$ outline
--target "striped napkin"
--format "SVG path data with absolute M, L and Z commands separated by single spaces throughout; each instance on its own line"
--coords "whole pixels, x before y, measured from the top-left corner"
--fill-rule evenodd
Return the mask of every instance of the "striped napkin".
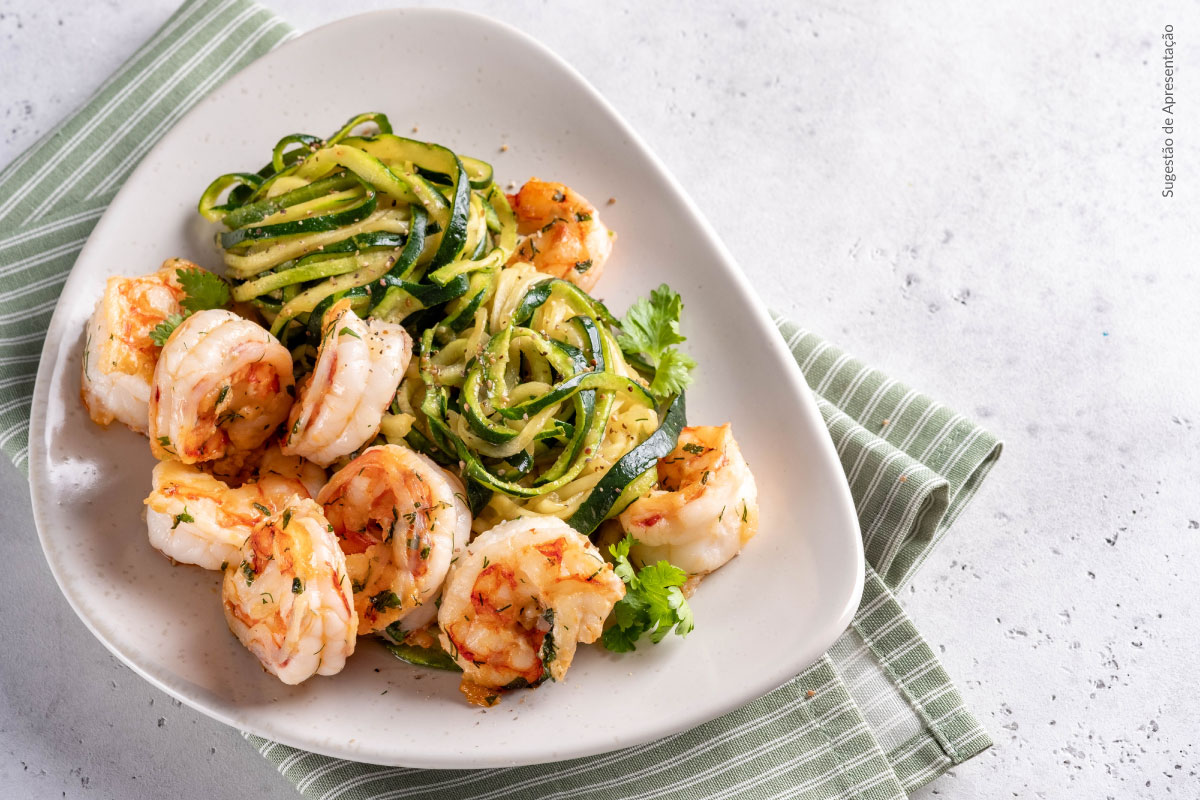
M 387 768 L 328 758 L 246 735 L 304 796 L 329 800 L 373 800 L 385 798 L 666 798 L 900 798 L 991 745 L 989 738 L 892 592 L 911 576 L 963 509 L 1000 453 L 1001 445 L 991 434 L 940 404 L 844 353 L 815 335 L 778 318 L 779 329 L 813 389 L 848 478 L 860 519 L 867 559 L 865 593 L 850 628 L 826 655 L 784 686 L 734 712 L 688 731 L 653 743 L 592 758 L 530 767 L 473 771 Z M 225 79 L 293 34 L 284 22 L 247 0 L 188 0 L 83 108 L 0 173 L 0 445 L 18 467 L 27 468 L 31 395 L 42 339 L 62 284 L 86 238 L 121 182 L 149 149 L 188 108 Z

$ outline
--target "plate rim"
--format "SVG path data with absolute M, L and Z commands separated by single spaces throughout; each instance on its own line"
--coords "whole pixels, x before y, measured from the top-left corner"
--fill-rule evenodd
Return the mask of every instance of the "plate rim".
M 703 724 L 774 690 L 816 662 L 849 626 L 861 600 L 865 581 L 865 555 L 854 501 L 830 436 L 818 436 L 817 450 L 824 467 L 841 480 L 834 481 L 834 499 L 852 525 L 853 574 L 849 593 L 839 602 L 840 614 L 824 623 L 812 638 L 821 646 L 805 654 L 802 665 L 751 698 L 732 693 L 723 702 L 706 705 L 702 712 L 680 715 L 656 726 L 645 726 L 609 745 L 547 751 L 543 758 L 497 759 L 449 751 L 448 757 L 377 759 L 375 753 L 365 762 L 357 751 L 314 742 L 269 727 L 225 710 L 227 704 L 215 703 L 154 673 L 103 635 L 95 622 L 69 588 L 48 544 L 44 481 L 49 454 L 45 446 L 46 409 L 56 362 L 67 343 L 65 335 L 51 336 L 63 323 L 63 299 L 74 282 L 82 279 L 73 265 L 56 303 L 39 360 L 29 427 L 29 477 L 33 516 L 42 553 L 60 591 L 78 618 L 105 648 L 144 680 L 195 710 L 242 732 L 325 756 L 379 765 L 450 769 L 498 767 L 550 763 L 604 753 L 649 742 Z M 379 9 L 334 20 L 289 39 L 251 63 L 188 110 L 143 156 L 127 177 L 89 235 L 75 262 L 82 261 L 94 245 L 96 234 L 112 223 L 109 213 L 175 129 L 204 110 L 206 100 L 234 80 L 263 68 L 262 64 L 302 40 L 345 26 L 361 25 L 376 18 L 456 17 L 501 31 L 554 62 L 621 131 L 656 171 L 656 176 L 688 212 L 730 279 L 749 300 L 767 346 L 784 353 L 786 390 L 800 398 L 801 411 L 819 430 L 827 430 L 813 393 L 773 322 L 765 305 L 713 227 L 658 156 L 607 99 L 582 74 L 544 43 L 512 25 L 484 14 L 456 9 L 410 7 Z

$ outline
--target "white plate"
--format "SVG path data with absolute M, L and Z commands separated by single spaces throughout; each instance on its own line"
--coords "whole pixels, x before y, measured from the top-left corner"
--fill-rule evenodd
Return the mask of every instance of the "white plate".
M 188 705 L 240 729 L 320 753 L 381 764 L 427 767 L 482 767 L 553 761 L 637 744 L 697 725 L 779 686 L 819 657 L 845 629 L 861 596 L 863 554 L 852 500 L 826 429 L 797 367 L 743 275 L 688 198 L 618 114 L 568 65 L 525 34 L 482 17 L 441 10 L 394 10 L 362 15 L 311 32 L 258 61 L 199 104 L 143 160 L 96 227 L 66 283 L 47 336 L 37 381 L 31 430 L 31 481 L 35 515 L 44 552 L 62 591 L 83 621 L 112 652 L 148 680 Z M 153 462 L 144 439 L 118 426 L 104 431 L 90 422 L 78 398 L 83 327 L 107 276 L 150 271 L 169 255 L 217 266 L 211 226 L 194 213 L 198 196 L 216 174 L 258 167 L 280 135 L 296 131 L 324 134 L 365 109 L 386 111 L 400 132 L 419 125 L 419 136 L 492 161 L 501 185 L 534 175 L 566 182 L 596 202 L 619 237 L 598 292 L 618 311 L 664 280 L 684 296 L 687 348 L 700 362 L 688 409 L 692 424 L 730 422 L 761 487 L 761 531 L 740 557 L 705 581 L 692 602 L 698 626 L 692 634 L 622 656 L 584 647 L 564 683 L 512 694 L 487 712 L 466 704 L 456 689 L 457 676 L 409 667 L 366 640 L 341 674 L 289 688 L 263 672 L 225 628 L 216 573 L 170 565 L 149 546 L 141 513 Z

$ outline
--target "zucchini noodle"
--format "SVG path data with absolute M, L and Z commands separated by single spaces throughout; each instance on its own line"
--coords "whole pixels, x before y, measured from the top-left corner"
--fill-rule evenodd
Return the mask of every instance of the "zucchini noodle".
M 385 114 L 369 113 L 356 116 L 327 139 L 303 134 L 286 135 L 273 149 L 270 162 L 255 173 L 232 173 L 215 178 L 199 200 L 199 212 L 209 220 L 222 222 L 228 230 L 217 236 L 236 300 L 254 304 L 280 339 L 292 349 L 303 340 L 314 344 L 312 317 L 343 297 L 352 297 L 357 313 L 403 323 L 413 316 L 469 294 L 478 295 L 485 282 L 471 280 L 476 271 L 496 273 L 516 248 L 516 224 L 505 195 L 492 183 L 492 166 L 437 145 L 396 136 Z M 370 135 L 353 135 L 370 125 L 377 130 Z
M 649 438 L 660 427 L 655 402 L 644 389 L 646 382 L 626 361 L 605 321 L 608 315 L 600 304 L 572 285 L 537 272 L 527 263 L 500 270 L 486 303 L 476 311 L 471 326 L 457 333 L 442 324 L 423 332 L 421 364 L 404 380 L 395 411 L 415 415 L 406 443 L 457 464 L 471 482 L 476 531 L 524 515 L 549 515 L 569 520 L 588 499 L 594 487 L 618 460 Z M 614 503 L 604 517 L 622 510 Z
M 255 173 L 231 173 L 215 179 L 198 202 L 201 215 L 226 227 L 217 237 L 236 302 L 253 304 L 294 357 L 297 376 L 312 368 L 325 311 L 344 297 L 358 315 L 402 323 L 418 345 L 376 440 L 404 444 L 459 472 L 465 482 L 477 532 L 522 515 L 556 515 L 588 535 L 656 483 L 655 462 L 672 449 L 685 418 L 682 395 L 661 404 L 651 393 L 641 362 L 629 363 L 617 341 L 618 323 L 604 305 L 570 282 L 539 272 L 529 263 L 508 264 L 518 246 L 517 225 L 508 200 L 493 181 L 492 166 L 439 145 L 395 136 L 385 114 L 358 114 L 329 138 L 291 134 L 275 144 L 269 162 Z

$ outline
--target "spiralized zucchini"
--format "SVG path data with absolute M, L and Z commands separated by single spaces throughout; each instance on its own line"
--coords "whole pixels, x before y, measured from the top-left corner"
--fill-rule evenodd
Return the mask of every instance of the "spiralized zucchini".
M 402 386 L 396 409 L 417 419 L 405 440 L 413 447 L 455 459 L 470 482 L 477 529 L 484 530 L 500 521 L 526 514 L 546 514 L 569 520 L 589 498 L 592 488 L 620 458 L 646 440 L 660 426 L 655 401 L 617 347 L 605 308 L 573 285 L 538 273 L 527 263 L 504 269 L 489 300 L 476 310 L 472 325 L 458 332 L 443 324 L 423 331 L 420 362 Z
M 270 162 L 255 173 L 231 173 L 214 179 L 199 201 L 199 211 L 206 219 L 222 222 L 228 230 L 217 237 L 236 301 L 253 303 L 271 325 L 271 331 L 289 345 L 310 343 L 325 309 L 342 297 L 350 297 L 358 314 L 398 322 L 467 294 L 475 271 L 498 271 L 516 247 L 516 224 L 505 196 L 493 183 L 491 166 L 438 145 L 395 136 L 385 114 L 367 113 L 356 116 L 326 140 L 305 134 L 286 135 L 273 149 Z M 351 134 L 370 125 L 379 131 L 369 136 Z
M 506 266 L 517 246 L 517 226 L 507 198 L 494 184 L 492 166 L 439 145 L 396 136 L 383 113 L 359 114 L 329 138 L 294 133 L 278 141 L 266 166 L 254 173 L 233 173 L 216 178 L 199 201 L 200 214 L 227 227 L 218 237 L 235 301 L 253 304 L 292 353 L 299 376 L 309 369 L 320 339 L 321 317 L 334 302 L 347 297 L 357 314 L 404 324 L 419 345 L 382 428 L 381 439 L 400 442 L 458 469 L 465 480 L 478 531 L 526 513 L 558 516 L 587 534 L 655 484 L 654 463 L 673 448 L 684 419 L 682 396 L 660 407 L 644 374 L 627 360 L 616 340 L 617 322 L 603 305 L 573 284 L 544 274 L 525 262 Z M 379 132 L 356 136 L 367 125 Z

